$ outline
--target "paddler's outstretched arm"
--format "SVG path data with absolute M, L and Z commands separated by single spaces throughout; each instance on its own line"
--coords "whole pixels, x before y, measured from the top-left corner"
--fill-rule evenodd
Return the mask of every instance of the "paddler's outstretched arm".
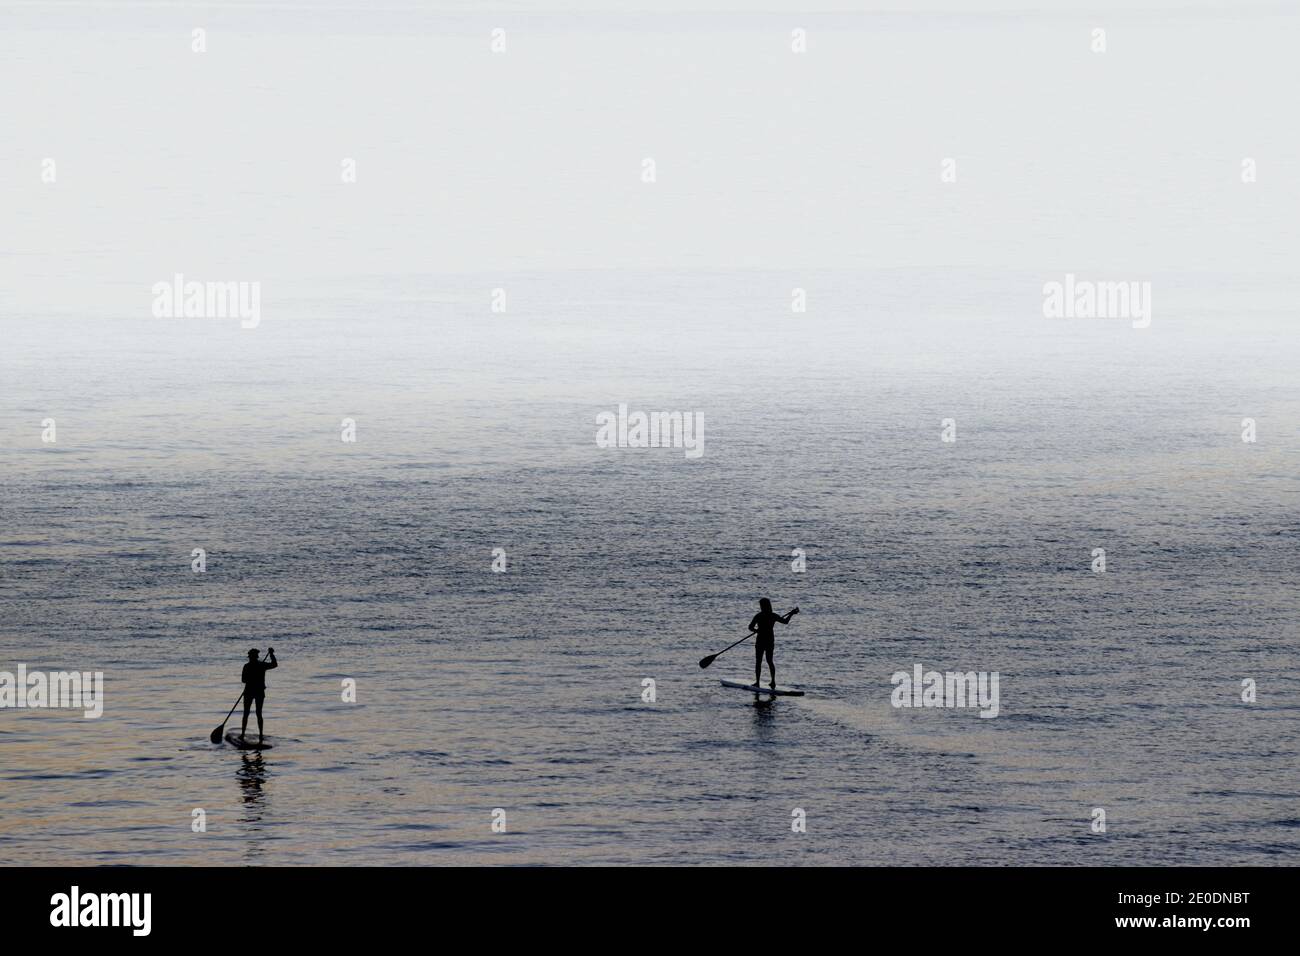
M 793 616 L 798 613 L 799 609 L 796 607 L 789 611 L 786 615 L 778 618 L 783 624 L 789 624 Z

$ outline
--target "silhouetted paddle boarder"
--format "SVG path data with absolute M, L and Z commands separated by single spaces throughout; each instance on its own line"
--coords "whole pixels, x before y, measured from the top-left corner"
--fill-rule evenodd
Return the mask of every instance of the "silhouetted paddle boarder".
M 766 656 L 771 681 L 769 687 L 776 689 L 775 669 L 773 660 L 774 644 L 774 625 L 777 621 L 787 626 L 791 619 L 798 611 L 797 607 L 783 616 L 774 613 L 769 599 L 765 597 L 760 599 L 760 612 L 750 621 L 749 632 L 756 632 L 755 657 L 755 678 L 754 685 L 758 686 L 760 681 L 763 657 Z
M 278 667 L 273 648 L 268 648 L 267 660 L 258 660 L 259 651 L 255 648 L 248 651 L 249 660 L 243 667 L 241 678 L 245 686 L 243 697 L 244 709 L 240 736 L 241 740 L 245 737 L 251 707 L 255 702 L 259 739 L 259 743 L 264 739 L 263 716 L 263 705 L 266 691 L 265 678 L 266 671 Z

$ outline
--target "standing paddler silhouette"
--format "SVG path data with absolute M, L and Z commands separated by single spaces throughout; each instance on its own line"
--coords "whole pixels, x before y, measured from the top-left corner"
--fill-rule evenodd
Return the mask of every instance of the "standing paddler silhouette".
M 775 670 L 773 658 L 774 646 L 774 623 L 779 622 L 788 626 L 792 617 L 799 612 L 797 607 L 783 616 L 774 613 L 769 599 L 765 597 L 760 599 L 760 612 L 750 621 L 749 630 L 756 633 L 755 654 L 755 674 L 754 685 L 759 686 L 763 659 L 766 655 L 770 679 L 770 687 L 775 691 L 776 685 Z
M 266 691 L 265 672 L 278 666 L 273 648 L 268 648 L 266 661 L 258 661 L 258 650 L 254 648 L 248 651 L 249 661 L 244 665 L 241 675 L 245 688 L 243 697 L 244 707 L 240 738 L 245 738 L 251 708 L 255 702 L 259 738 L 259 742 L 264 740 L 263 714 L 263 705 Z

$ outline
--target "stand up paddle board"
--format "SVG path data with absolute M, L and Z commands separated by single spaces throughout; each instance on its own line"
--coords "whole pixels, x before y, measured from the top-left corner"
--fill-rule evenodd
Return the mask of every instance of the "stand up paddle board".
M 722 679 L 721 684 L 725 687 L 740 689 L 758 694 L 764 694 L 774 696 L 805 696 L 805 691 L 782 687 L 772 688 L 734 680 Z
M 253 750 L 258 751 L 271 749 L 273 745 L 268 742 L 258 742 L 258 738 L 256 734 L 250 734 L 241 739 L 239 732 L 231 730 L 225 734 L 225 741 L 235 747 L 242 750 Z

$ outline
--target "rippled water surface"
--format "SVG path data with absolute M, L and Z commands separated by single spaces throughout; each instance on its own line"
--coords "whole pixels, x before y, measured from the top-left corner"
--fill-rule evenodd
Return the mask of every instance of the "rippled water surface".
M 837 274 L 820 278 L 824 308 L 795 318 L 782 310 L 789 276 L 659 274 L 514 278 L 519 314 L 483 317 L 482 290 L 469 279 L 282 304 L 256 331 L 217 321 L 97 320 L 5 321 L 1 371 L 0 666 L 104 671 L 107 689 L 102 720 L 56 711 L 0 710 L 0 849 L 14 863 L 465 864 L 469 863 L 1230 864 L 1292 862 L 1300 840 L 1296 660 L 1300 362 L 1285 289 L 1257 290 L 1226 319 L 1186 280 L 1153 327 L 1043 320 L 1034 277 Z M 740 637 L 762 594 L 803 612 L 776 636 L 780 678 L 808 696 L 762 704 L 717 682 L 750 673 L 746 645 L 701 672 L 696 660 Z M 596 448 L 594 416 L 619 404 L 704 414 L 705 455 Z M 891 673 L 924 667 L 1000 672 L 1000 714 L 890 708 Z M 266 712 L 275 749 L 251 755 L 206 740 L 235 697 L 246 650 L 276 647 Z M 982 305 L 958 321 L 944 305 L 954 295 Z M 357 420 L 357 443 L 339 441 L 341 419 Z M 952 417 L 959 441 L 939 442 L 940 420 Z M 191 549 L 207 550 L 207 573 L 190 571 Z M 1257 443 L 1239 440 L 1245 416 L 1258 421 Z M 506 549 L 508 572 L 491 573 L 492 549 Z M 1240 701 L 1242 679 L 1258 682 L 1258 702 Z M 57 420 L 57 443 L 40 442 L 45 417 Z M 791 571 L 793 548 L 806 549 L 807 573 Z M 1089 570 L 1096 547 L 1106 548 L 1106 574 Z M 1105 835 L 1089 830 L 1096 807 L 1107 812 Z M 343 679 L 356 680 L 357 703 L 341 701 Z M 207 833 L 191 832 L 193 809 L 206 811 Z M 807 834 L 791 832 L 793 810 L 806 811 Z M 492 832 L 493 809 L 506 811 L 507 832 Z

